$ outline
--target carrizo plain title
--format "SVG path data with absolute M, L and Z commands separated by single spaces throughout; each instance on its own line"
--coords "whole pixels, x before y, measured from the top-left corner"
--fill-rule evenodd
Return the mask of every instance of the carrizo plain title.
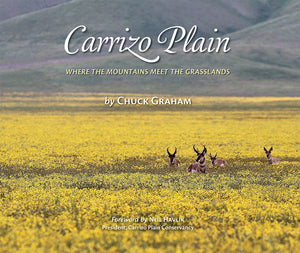
M 197 38 L 198 27 L 194 24 L 188 32 L 183 26 L 172 26 L 165 29 L 158 34 L 156 40 L 152 40 L 149 36 L 143 37 L 131 37 L 133 36 L 125 37 L 114 37 L 110 36 L 104 37 L 98 37 L 90 36 L 81 40 L 82 34 L 79 33 L 86 33 L 88 29 L 86 25 L 79 25 L 70 31 L 65 40 L 64 47 L 65 52 L 70 55 L 74 55 L 80 52 L 85 53 L 112 53 L 115 48 L 120 53 L 128 52 L 139 59 L 147 63 L 157 63 L 160 59 L 159 55 L 153 58 L 147 58 L 141 55 L 150 50 L 154 43 L 157 43 L 156 46 L 165 46 L 163 51 L 169 54 L 175 54 L 180 47 L 184 53 L 217 53 L 221 52 L 228 53 L 231 49 L 229 46 L 231 38 L 227 37 L 206 38 L 202 36 Z M 72 40 L 79 41 L 79 44 L 75 45 L 71 43 Z M 125 31 L 130 34 L 130 29 L 126 27 Z M 213 33 L 218 33 L 219 29 L 215 28 Z

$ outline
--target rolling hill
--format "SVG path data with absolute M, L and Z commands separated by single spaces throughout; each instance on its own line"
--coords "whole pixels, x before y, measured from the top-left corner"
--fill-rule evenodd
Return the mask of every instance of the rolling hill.
M 299 51 L 300 0 L 247 0 L 243 1 L 233 0 L 190 0 L 186 1 L 158 0 L 144 2 L 136 0 L 122 0 L 110 1 L 96 0 L 58 1 L 53 0 L 42 6 L 37 7 L 34 0 L 27 0 L 13 5 L 6 0 L 0 4 L 10 10 L 12 17 L 0 21 L 0 91 L 77 91 L 157 93 L 212 95 L 276 95 L 300 95 L 299 86 L 300 49 Z M 226 54 L 186 54 L 178 52 L 174 55 L 168 55 L 158 47 L 152 49 L 150 55 L 162 55 L 158 64 L 146 64 L 129 54 L 79 54 L 71 57 L 65 53 L 63 47 L 64 41 L 70 30 L 81 24 L 88 26 L 88 34 L 78 33 L 75 44 L 87 36 L 125 36 L 125 27 L 129 27 L 133 36 L 148 36 L 154 39 L 164 28 L 174 25 L 180 25 L 188 29 L 194 24 L 199 27 L 199 36 L 213 36 L 213 29 L 217 27 L 221 36 L 229 36 L 232 40 L 230 45 L 231 51 Z M 146 69 L 157 68 L 230 69 L 231 74 L 227 76 L 172 75 L 162 76 L 121 75 L 115 76 L 69 76 L 65 74 L 67 68 L 121 68 Z
M 2 21 L 8 19 L 25 14 L 43 9 L 52 7 L 68 1 L 70 0 L 46 0 L 42 1 L 38 0 L 13 0 L 15 1 L 7 0 L 3 0 L 1 1 L 0 2 L 0 21 Z

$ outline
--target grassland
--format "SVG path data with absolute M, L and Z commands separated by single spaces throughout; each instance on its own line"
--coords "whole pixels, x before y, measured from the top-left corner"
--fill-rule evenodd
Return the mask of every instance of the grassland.
M 30 94 L 10 93 L 1 95 L 0 128 L 0 252 L 123 252 L 131 251 L 142 252 L 296 252 L 300 245 L 299 229 L 300 213 L 299 209 L 300 165 L 299 152 L 300 98 L 252 98 L 192 97 L 193 105 L 185 107 L 175 106 L 135 106 L 106 108 L 103 104 L 103 97 L 109 94 Z M 135 217 L 181 217 L 185 222 L 147 222 L 146 225 L 193 226 L 193 231 L 146 230 L 107 231 L 102 229 L 103 225 L 115 225 L 111 217 L 135 218 Z M 225 168 L 214 168 L 209 164 L 209 174 L 193 175 L 186 173 L 186 167 L 196 159 L 192 144 L 205 144 L 209 153 L 218 152 L 219 157 L 226 159 L 229 165 Z M 166 148 L 177 148 L 182 167 L 178 169 L 168 168 Z M 281 165 L 268 165 L 263 149 L 265 145 L 274 147 L 273 155 L 281 160 Z M 142 225 L 138 223 L 121 222 L 116 225 Z

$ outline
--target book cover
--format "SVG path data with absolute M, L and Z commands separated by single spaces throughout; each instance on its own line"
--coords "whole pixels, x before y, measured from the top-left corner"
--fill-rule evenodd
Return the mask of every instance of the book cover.
M 271 0 L 244 1 L 206 0 L 173 1 L 99 0 L 1 0 L 0 5 L 0 252 L 298 252 L 300 247 L 299 226 L 300 217 L 299 200 L 300 91 L 299 86 L 300 53 L 299 48 L 300 0 L 281 1 Z

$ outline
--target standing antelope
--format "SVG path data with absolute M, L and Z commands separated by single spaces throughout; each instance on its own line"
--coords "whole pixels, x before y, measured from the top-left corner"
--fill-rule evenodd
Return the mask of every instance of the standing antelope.
M 217 159 L 217 154 L 216 152 L 215 156 L 212 156 L 210 152 L 210 156 L 211 160 L 213 166 L 225 167 L 227 164 L 227 162 L 223 159 Z
M 269 151 L 264 147 L 264 150 L 266 154 L 268 162 L 270 163 L 268 164 L 280 164 L 280 160 L 278 158 L 274 157 L 271 156 L 271 153 L 273 149 L 273 147 L 271 147 Z
M 168 166 L 171 167 L 171 166 L 180 167 L 180 163 L 178 159 L 175 158 L 175 156 L 177 152 L 177 148 L 175 146 L 175 151 L 172 155 L 169 151 L 169 148 L 167 148 L 168 156 L 169 154 L 169 159 Z
M 197 154 L 197 160 L 196 158 L 197 163 L 194 163 L 190 165 L 187 169 L 187 172 L 196 173 L 207 173 L 207 168 L 206 164 L 205 155 L 207 152 L 207 150 L 205 146 L 203 145 L 204 148 L 202 152 L 199 151 L 199 149 L 196 149 L 194 144 L 193 147 L 194 150 Z

